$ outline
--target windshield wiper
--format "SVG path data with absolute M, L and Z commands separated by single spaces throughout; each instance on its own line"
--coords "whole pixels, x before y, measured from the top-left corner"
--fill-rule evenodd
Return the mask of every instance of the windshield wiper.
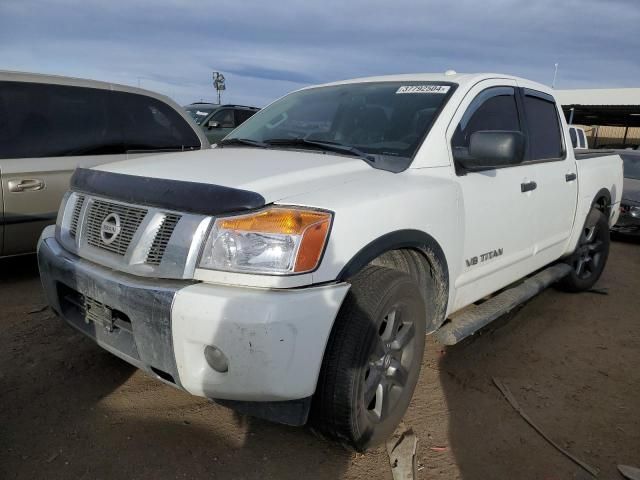
M 245 145 L 255 147 L 264 148 L 268 148 L 269 144 L 260 141 L 242 138 L 228 138 L 230 139 L 225 139 L 217 144 L 221 146 L 230 145 Z
M 323 141 L 309 140 L 302 138 L 293 138 L 289 139 L 285 138 L 277 138 L 273 139 L 267 139 L 262 142 L 266 144 L 274 146 L 311 146 L 319 148 L 326 151 L 348 154 L 359 157 L 369 163 L 375 163 L 376 159 L 374 155 L 366 153 L 356 147 L 351 146 L 329 141 Z

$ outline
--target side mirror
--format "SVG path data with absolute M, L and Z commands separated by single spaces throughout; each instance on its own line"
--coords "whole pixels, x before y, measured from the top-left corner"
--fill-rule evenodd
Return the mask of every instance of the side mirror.
M 525 143 L 524 135 L 518 131 L 477 131 L 472 134 L 470 140 L 468 155 L 463 155 L 455 159 L 465 170 L 472 171 L 486 170 L 514 165 L 521 163 L 524 159 Z
M 210 120 L 207 125 L 209 129 L 216 128 L 220 128 L 220 123 L 214 120 Z

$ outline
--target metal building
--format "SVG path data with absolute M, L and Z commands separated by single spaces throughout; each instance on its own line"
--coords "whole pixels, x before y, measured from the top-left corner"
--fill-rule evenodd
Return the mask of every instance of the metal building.
M 590 139 L 590 146 L 593 148 L 606 146 L 620 148 L 640 146 L 640 88 L 614 88 L 612 89 L 588 89 L 556 90 L 556 97 L 563 107 L 568 122 L 573 124 L 587 126 L 587 133 Z

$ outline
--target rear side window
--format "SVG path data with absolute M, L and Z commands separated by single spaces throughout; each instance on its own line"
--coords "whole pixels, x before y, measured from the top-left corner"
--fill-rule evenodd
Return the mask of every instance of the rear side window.
M 224 109 L 216 112 L 212 118 L 212 120 L 218 122 L 222 128 L 232 128 L 235 126 L 234 121 L 234 114 L 233 110 L 229 109 Z
M 557 159 L 563 157 L 564 153 L 558 113 L 556 106 L 551 97 L 544 94 L 538 94 L 527 90 L 524 96 L 525 113 L 528 127 L 529 141 L 529 155 L 528 160 L 536 160 Z
M 574 148 L 578 147 L 578 140 L 575 128 L 570 128 L 569 130 L 571 142 L 573 147 Z
M 158 100 L 151 97 L 123 92 L 111 92 L 113 112 L 122 128 L 123 143 L 126 151 L 200 149 L 200 140 L 188 123 L 170 106 Z
M 585 135 L 583 130 L 578 128 L 577 133 L 578 131 L 579 141 L 581 148 L 586 148 L 588 147 Z
M 149 97 L 99 89 L 23 82 L 0 82 L 0 158 L 21 158 L 121 154 L 134 149 L 165 149 L 200 148 L 200 141 L 187 122 L 167 105 Z M 139 114 L 146 108 L 148 116 Z M 143 126 L 141 122 L 149 122 Z
M 245 122 L 245 121 L 256 113 L 256 111 L 252 110 L 246 110 L 240 109 L 235 111 L 236 119 L 236 125 L 239 125 Z
M 494 87 L 483 91 L 472 101 L 456 129 L 452 138 L 452 146 L 455 159 L 468 154 L 468 151 L 471 135 L 478 131 L 504 130 L 509 131 L 521 131 L 515 95 L 515 89 L 511 87 Z
M 96 89 L 85 89 L 62 86 L 19 82 L 1 82 L 0 87 L 0 118 L 3 124 L 0 129 L 0 158 L 18 158 L 118 153 L 121 149 L 119 131 L 111 125 L 108 110 L 108 92 Z

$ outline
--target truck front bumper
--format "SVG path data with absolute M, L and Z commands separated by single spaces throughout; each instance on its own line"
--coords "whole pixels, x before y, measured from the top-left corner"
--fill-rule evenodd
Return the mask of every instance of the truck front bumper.
M 196 395 L 214 399 L 239 401 L 242 406 L 253 401 L 274 403 L 309 398 L 314 392 L 327 340 L 340 306 L 349 288 L 345 283 L 289 290 L 273 290 L 143 278 L 117 272 L 81 258 L 63 249 L 54 237 L 54 228 L 46 228 L 38 246 L 38 259 L 42 281 L 48 301 L 58 315 L 107 350 L 162 380 Z M 207 346 L 222 354 L 228 366 L 227 371 L 216 371 L 207 360 L 204 353 Z

